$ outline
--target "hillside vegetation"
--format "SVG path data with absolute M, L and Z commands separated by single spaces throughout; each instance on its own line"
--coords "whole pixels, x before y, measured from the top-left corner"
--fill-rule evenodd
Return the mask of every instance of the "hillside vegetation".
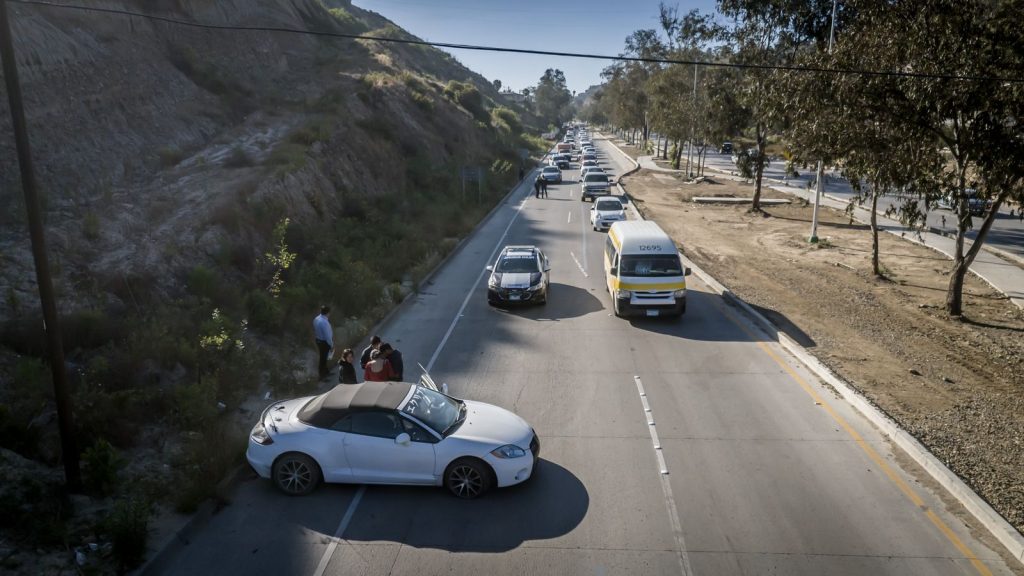
M 44 196 L 47 232 L 73 386 L 78 445 L 89 454 L 83 464 L 90 495 L 98 501 L 122 500 L 129 504 L 74 514 L 56 494 L 60 476 L 37 469 L 57 465 L 60 457 L 31 258 L 6 97 L 0 103 L 0 375 L 0 456 L 14 472 L 0 483 L 0 528 L 22 547 L 75 547 L 98 533 L 108 539 L 147 514 L 151 504 L 190 511 L 241 457 L 250 399 L 313 389 L 302 351 L 310 346 L 309 324 L 321 302 L 332 305 L 338 347 L 354 342 L 438 263 L 516 181 L 524 148 L 535 154 L 541 145 L 528 112 L 503 106 L 492 84 L 436 48 L 275 32 L 215 31 L 117 15 L 15 4 L 10 8 L 38 180 Z M 341 1 L 203 0 L 124 0 L 103 5 L 190 21 L 404 37 L 408 34 L 382 17 Z M 462 197 L 459 169 L 466 166 L 484 169 L 482 201 Z M 34 572 L 36 567 L 15 553 L 4 566 Z M 124 553 L 131 541 L 114 554 L 128 565 L 140 559 Z

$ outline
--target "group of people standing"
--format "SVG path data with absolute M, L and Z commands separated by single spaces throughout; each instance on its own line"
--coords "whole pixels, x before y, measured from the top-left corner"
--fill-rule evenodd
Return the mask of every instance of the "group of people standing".
M 545 179 L 538 175 L 534 182 L 535 197 L 539 198 L 548 196 L 547 183 Z
M 361 370 L 365 381 L 403 381 L 404 373 L 403 354 L 389 343 L 385 343 L 377 334 L 371 338 L 370 345 L 363 350 L 358 365 Z M 333 351 L 333 332 L 329 320 L 330 306 L 323 306 L 313 322 L 314 336 L 318 353 L 318 367 L 320 380 L 326 380 L 330 374 L 329 360 Z M 339 383 L 356 384 L 358 380 L 353 349 L 343 349 L 339 362 Z

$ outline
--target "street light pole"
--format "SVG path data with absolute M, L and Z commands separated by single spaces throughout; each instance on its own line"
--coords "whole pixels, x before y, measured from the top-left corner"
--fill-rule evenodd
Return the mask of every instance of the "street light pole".
M 810 243 L 816 243 L 820 240 L 817 235 L 819 208 L 820 203 L 823 192 L 824 169 L 823 160 L 819 159 L 817 166 L 815 200 L 813 208 L 811 234 L 809 240 Z M 833 0 L 831 18 L 830 34 L 828 48 L 828 53 L 831 54 L 834 42 L 835 21 L 835 17 L 837 5 L 837 0 Z
M 14 50 L 8 16 L 6 0 L 0 0 L 0 56 L 9 102 L 28 221 L 32 249 L 42 310 L 48 353 L 52 375 L 66 485 L 69 491 L 76 492 L 81 489 L 81 478 L 71 402 L 66 375 L 65 361 L 54 290 L 49 268 L 41 210 L 38 198 Z

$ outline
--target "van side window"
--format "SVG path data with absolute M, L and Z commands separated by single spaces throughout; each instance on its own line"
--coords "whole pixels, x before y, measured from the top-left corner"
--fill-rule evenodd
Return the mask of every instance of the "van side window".
M 616 266 L 616 262 L 617 252 L 613 242 L 610 237 L 606 239 L 605 253 L 608 260 L 611 264 L 612 267 Z

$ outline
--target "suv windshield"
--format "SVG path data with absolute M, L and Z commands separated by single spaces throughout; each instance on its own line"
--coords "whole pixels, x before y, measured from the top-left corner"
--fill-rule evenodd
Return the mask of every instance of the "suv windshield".
M 608 178 L 605 174 L 595 173 L 588 173 L 585 178 L 585 182 L 608 182 Z
M 532 254 L 513 254 L 503 256 L 495 268 L 495 272 L 504 273 L 533 273 L 539 271 L 536 257 Z
M 678 255 L 625 255 L 621 257 L 620 276 L 645 277 L 682 276 L 682 268 Z
M 557 167 L 549 166 L 550 167 L 545 167 L 543 171 L 549 173 L 553 173 L 560 172 L 560 171 Z
M 622 206 L 620 202 L 616 200 L 606 200 L 597 202 L 596 209 L 599 211 L 618 211 L 622 209 Z
M 401 409 L 401 411 L 414 417 L 427 425 L 443 437 L 449 429 L 454 432 L 455 427 L 464 416 L 463 403 L 438 392 L 423 387 L 417 386 L 414 393 Z

